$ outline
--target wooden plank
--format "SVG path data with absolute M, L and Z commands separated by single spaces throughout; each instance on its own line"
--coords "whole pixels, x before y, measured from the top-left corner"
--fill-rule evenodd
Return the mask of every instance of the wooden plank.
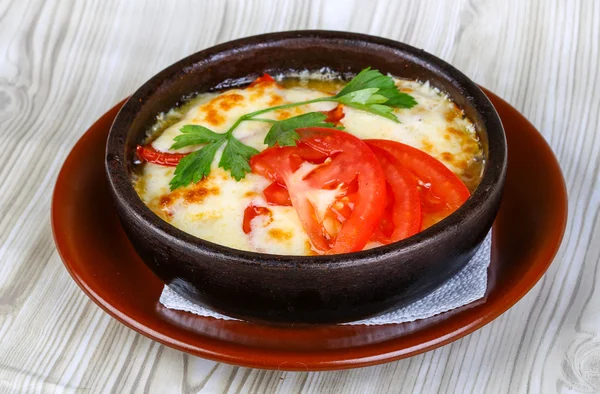
M 600 156 L 599 110 L 600 106 L 600 1 L 392 1 L 325 0 L 317 1 L 212 1 L 83 2 L 79 1 L 5 0 L 0 3 L 0 170 L 0 392 L 258 392 L 304 393 L 431 392 L 487 393 L 526 392 L 600 392 Z M 246 369 L 195 358 L 150 341 L 111 319 L 90 301 L 70 279 L 55 250 L 49 224 L 50 195 L 60 165 L 79 136 L 96 118 L 162 68 L 193 52 L 227 40 L 263 32 L 315 28 L 364 32 L 403 41 L 438 55 L 512 103 L 539 128 L 556 153 L 563 169 L 570 197 L 570 217 L 563 246 L 545 277 L 523 300 L 496 321 L 462 340 L 414 358 L 368 368 L 326 373 L 291 373 Z

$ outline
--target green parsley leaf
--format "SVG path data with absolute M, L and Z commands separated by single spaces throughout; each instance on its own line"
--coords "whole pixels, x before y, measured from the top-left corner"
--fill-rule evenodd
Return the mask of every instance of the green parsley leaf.
M 418 104 L 414 97 L 406 93 L 398 92 L 398 95 L 389 98 L 385 105 L 397 108 L 405 108 L 409 109 L 413 107 Z
M 363 70 L 350 81 L 335 97 L 340 99 L 351 93 L 367 89 L 378 88 L 377 95 L 385 97 L 388 101 L 376 103 L 381 104 L 385 103 L 386 106 L 401 108 L 410 108 L 417 104 L 416 100 L 411 96 L 405 93 L 399 91 L 391 77 L 383 75 L 377 70 L 371 70 L 369 67 Z
M 299 135 L 295 130 L 299 128 L 312 127 L 333 127 L 335 124 L 324 122 L 328 116 L 320 112 L 310 112 L 273 123 L 265 138 L 264 143 L 271 147 L 277 144 L 281 146 L 292 146 L 296 145 L 296 140 L 299 139 Z
M 393 108 L 388 106 L 379 104 L 367 105 L 355 103 L 351 103 L 353 104 L 348 104 L 348 106 L 371 113 L 384 117 L 393 121 L 399 124 L 399 121 L 393 113 Z
M 259 151 L 249 146 L 245 145 L 234 137 L 230 136 L 221 158 L 219 166 L 226 170 L 229 170 L 232 176 L 238 181 L 245 177 L 246 173 L 250 172 L 251 168 L 249 164 L 249 159 L 254 155 L 259 153 Z
M 374 94 L 379 90 L 376 88 L 369 88 L 347 94 L 338 99 L 338 102 L 351 107 L 367 112 L 382 116 L 399 124 L 399 121 L 393 113 L 393 108 L 386 105 L 388 100 L 388 99 L 378 94 Z
M 216 152 L 221 145 L 222 145 L 223 139 L 218 140 L 218 141 L 210 143 L 201 149 L 190 154 L 181 159 L 175 170 L 173 178 L 170 183 L 170 187 L 171 191 L 183 186 L 186 186 L 192 182 L 196 183 L 209 174 L 211 170 L 211 166 Z
M 376 88 L 368 88 L 349 93 L 339 98 L 337 101 L 341 103 L 349 105 L 353 103 L 364 104 L 379 104 L 387 102 L 388 100 L 387 98 L 378 94 L 374 94 L 380 89 Z
M 218 134 L 203 126 L 197 125 L 185 125 L 179 130 L 182 134 L 175 137 L 174 139 L 175 143 L 169 148 L 173 150 L 192 145 L 205 144 L 213 142 L 223 141 L 227 136 L 224 134 Z

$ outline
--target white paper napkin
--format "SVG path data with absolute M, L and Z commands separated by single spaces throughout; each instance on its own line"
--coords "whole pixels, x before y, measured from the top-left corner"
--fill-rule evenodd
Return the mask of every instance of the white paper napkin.
M 490 232 L 470 262 L 456 275 L 439 288 L 430 294 L 406 306 L 384 314 L 363 320 L 345 323 L 351 325 L 379 325 L 404 323 L 427 318 L 468 304 L 482 298 L 485 294 L 487 287 L 487 271 L 491 258 L 491 232 Z M 160 297 L 160 303 L 167 308 L 189 312 L 202 316 L 228 320 L 239 320 L 228 316 L 223 315 L 191 302 L 177 294 L 166 285 Z

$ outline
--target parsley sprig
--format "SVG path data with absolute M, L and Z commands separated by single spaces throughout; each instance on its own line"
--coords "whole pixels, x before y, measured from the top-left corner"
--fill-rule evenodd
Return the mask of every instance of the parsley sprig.
M 283 146 L 294 146 L 299 136 L 295 129 L 310 127 L 333 127 L 334 125 L 325 121 L 327 116 L 320 112 L 311 112 L 279 121 L 258 117 L 268 112 L 321 102 L 334 102 L 377 115 L 399 123 L 393 112 L 393 108 L 410 108 L 417 104 L 413 97 L 398 90 L 392 78 L 367 67 L 357 75 L 335 96 L 318 98 L 301 102 L 291 103 L 267 108 L 243 115 L 224 133 L 217 133 L 203 126 L 197 125 L 185 125 L 180 130 L 182 134 L 174 138 L 175 143 L 169 149 L 179 149 L 187 146 L 204 144 L 202 148 L 184 157 L 177 166 L 173 178 L 170 183 L 171 190 L 197 182 L 209 175 L 216 152 L 222 145 L 226 143 L 218 166 L 229 171 L 238 182 L 251 170 L 249 161 L 252 156 L 259 153 L 256 149 L 246 145 L 233 136 L 233 132 L 243 121 L 258 121 L 272 124 L 264 140 L 269 147 L 276 145 Z

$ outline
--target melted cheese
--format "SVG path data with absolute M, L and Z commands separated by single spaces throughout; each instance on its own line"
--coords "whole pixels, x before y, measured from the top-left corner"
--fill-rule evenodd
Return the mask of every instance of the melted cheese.
M 152 146 L 158 151 L 167 151 L 174 142 L 174 138 L 180 134 L 180 128 L 185 125 L 192 124 L 204 126 L 218 133 L 222 133 L 228 130 L 239 117 L 245 114 L 276 105 L 304 101 L 327 96 L 324 92 L 299 88 L 284 89 L 272 84 L 260 84 L 255 87 L 241 90 L 237 89 L 230 90 L 220 95 L 212 97 L 208 101 L 200 99 L 200 103 L 189 110 L 181 120 L 168 128 L 152 142 Z M 263 122 L 249 122 L 242 122 L 234 131 L 234 136 L 245 144 L 263 151 L 267 146 L 263 142 L 270 125 Z M 304 113 L 318 111 L 327 111 L 335 108 L 336 103 L 322 102 L 266 113 L 261 118 L 280 120 Z M 197 150 L 201 146 L 189 146 L 178 150 L 178 152 L 186 153 Z M 217 155 L 220 159 L 223 146 Z
M 217 165 L 224 147 L 220 147 L 215 157 L 210 175 L 198 183 L 171 192 L 168 187 L 175 169 L 148 163 L 144 164 L 135 182 L 136 189 L 142 201 L 161 217 L 179 229 L 208 241 L 234 248 L 272 254 L 295 255 L 314 254 L 309 241 L 294 207 L 268 206 L 261 191 L 271 182 L 261 176 L 250 174 L 238 182 Z M 399 141 L 420 149 L 434 156 L 460 177 L 467 178 L 469 166 L 481 156 L 481 150 L 473 125 L 454 104 L 426 83 L 397 80 L 399 88 L 415 97 L 418 104 L 410 109 L 396 109 L 395 113 L 400 123 L 344 106 L 344 117 L 341 122 L 348 132 L 362 138 L 375 138 Z M 220 94 L 204 94 L 193 100 L 176 122 L 166 129 L 152 141 L 152 146 L 158 151 L 167 151 L 184 125 L 193 124 L 205 126 L 216 132 L 223 133 L 241 116 L 250 112 L 277 105 L 308 100 L 333 94 L 340 84 L 330 84 L 330 89 L 315 89 L 304 83 L 288 88 L 273 84 L 260 84 L 252 88 L 228 90 Z M 234 136 L 244 143 L 260 151 L 268 147 L 262 142 L 271 124 L 249 121 L 241 123 L 234 132 Z M 308 112 L 332 110 L 336 103 L 323 102 L 266 113 L 260 117 L 271 119 L 282 119 Z M 321 218 L 339 194 L 339 190 L 322 190 L 307 197 Z M 269 208 L 271 215 L 258 215 L 250 223 L 252 231 L 246 235 L 242 228 L 245 208 L 250 205 Z M 312 168 L 306 162 L 296 174 L 300 176 Z M 198 149 L 202 146 L 188 146 L 177 151 L 186 153 Z M 367 248 L 374 247 L 378 244 L 368 244 Z

